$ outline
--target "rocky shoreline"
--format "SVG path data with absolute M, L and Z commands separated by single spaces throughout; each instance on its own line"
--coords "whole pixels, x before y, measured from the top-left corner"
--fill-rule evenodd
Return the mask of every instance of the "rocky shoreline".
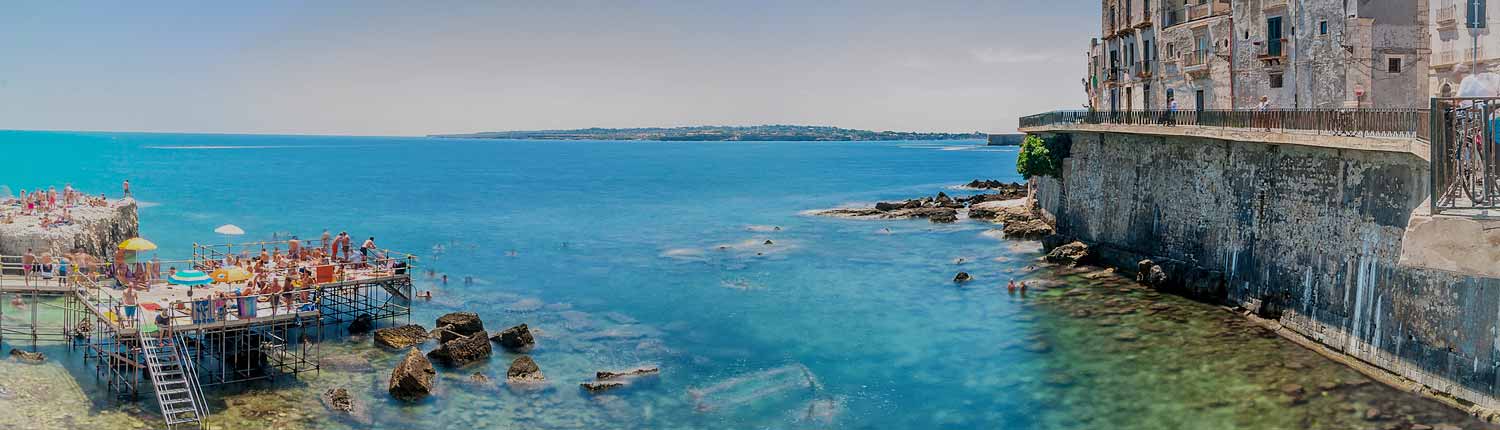
M 1041 239 L 1054 233 L 1053 227 L 1043 218 L 1034 200 L 1027 195 L 1026 184 L 975 180 L 962 187 L 998 191 L 956 198 L 940 191 L 935 196 L 926 196 L 898 201 L 879 202 L 869 207 L 840 208 L 808 211 L 809 215 L 862 219 L 915 219 L 924 218 L 934 223 L 952 223 L 964 219 L 984 220 L 1003 225 L 1001 232 L 1004 237 L 1030 240 Z
M 985 181 L 975 180 L 968 185 L 996 192 L 979 194 L 963 197 L 954 197 L 940 191 L 936 195 L 905 199 L 900 201 L 882 201 L 868 207 L 839 208 L 809 211 L 811 215 L 864 219 L 913 219 L 924 218 L 934 223 L 952 223 L 964 218 L 985 219 L 994 219 L 1002 215 L 1002 208 L 1016 205 L 1015 201 L 1026 199 L 1026 185 L 1016 183 L 1008 184 L 997 181 Z M 1021 213 L 1017 212 L 1014 216 L 1021 217 Z

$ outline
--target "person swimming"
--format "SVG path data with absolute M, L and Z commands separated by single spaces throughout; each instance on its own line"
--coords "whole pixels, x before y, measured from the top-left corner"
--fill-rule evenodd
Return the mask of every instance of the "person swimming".
M 1014 293 L 1017 289 L 1017 285 L 1013 278 L 1008 282 L 1007 289 L 1010 293 Z

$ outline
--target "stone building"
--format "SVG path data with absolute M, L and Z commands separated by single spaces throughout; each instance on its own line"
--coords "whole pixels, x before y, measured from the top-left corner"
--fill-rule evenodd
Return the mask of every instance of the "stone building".
M 1098 110 L 1111 111 L 1163 108 L 1169 94 L 1176 99 L 1180 109 L 1252 109 L 1266 95 L 1273 108 L 1404 108 L 1425 106 L 1428 92 L 1429 23 L 1427 0 L 1103 0 L 1102 40 L 1091 46 L 1089 101 Z

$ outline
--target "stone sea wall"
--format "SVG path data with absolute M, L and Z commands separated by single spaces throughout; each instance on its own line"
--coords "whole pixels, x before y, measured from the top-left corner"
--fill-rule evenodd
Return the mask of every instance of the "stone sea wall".
M 48 252 L 56 255 L 76 249 L 81 249 L 93 255 L 112 258 L 114 249 L 120 242 L 139 235 L 139 223 L 136 203 L 132 198 L 119 201 L 111 201 L 108 207 L 84 207 L 71 209 L 74 220 L 72 224 L 42 230 L 33 217 L 22 217 L 14 224 L 0 224 L 0 255 L 18 256 L 24 254 L 28 248 L 38 255 Z
M 1500 280 L 1401 264 L 1403 233 L 1429 193 L 1427 162 L 1411 153 L 1341 149 L 1190 137 L 1067 131 L 1071 144 L 1060 178 L 1038 180 L 1037 201 L 1045 216 L 1055 219 L 1058 233 L 1091 244 L 1100 263 L 1135 272 L 1139 260 L 1149 258 L 1166 270 L 1166 287 L 1194 297 L 1249 309 L 1327 347 L 1456 398 L 1493 410 L 1500 405 Z

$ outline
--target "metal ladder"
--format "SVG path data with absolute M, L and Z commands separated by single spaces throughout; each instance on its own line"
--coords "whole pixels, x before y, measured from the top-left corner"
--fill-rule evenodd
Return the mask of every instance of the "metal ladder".
M 206 428 L 206 420 L 209 414 L 191 357 L 179 347 L 184 344 L 181 335 L 176 336 L 169 342 L 165 342 L 157 335 L 142 335 L 142 345 L 150 376 L 163 417 L 169 430 L 196 426 L 201 429 Z

